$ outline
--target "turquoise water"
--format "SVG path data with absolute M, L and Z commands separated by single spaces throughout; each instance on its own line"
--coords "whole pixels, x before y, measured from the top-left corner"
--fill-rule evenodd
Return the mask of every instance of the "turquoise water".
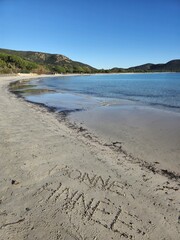
M 130 100 L 157 107 L 161 108 L 165 108 L 174 111 L 180 112 L 180 73 L 151 73 L 146 74 L 118 74 L 105 75 L 73 76 L 60 77 L 48 78 L 43 78 L 36 80 L 30 81 L 34 84 L 36 84 L 41 88 L 47 88 L 52 89 L 57 92 L 53 94 L 44 94 L 40 96 L 29 96 L 28 99 L 29 100 L 46 104 L 46 105 L 51 106 L 62 107 L 61 104 L 62 103 L 61 99 L 60 92 L 64 92 L 67 94 L 74 94 L 80 96 L 88 96 L 92 98 L 115 100 L 122 100 L 120 99 Z M 80 97 L 79 103 L 83 101 Z

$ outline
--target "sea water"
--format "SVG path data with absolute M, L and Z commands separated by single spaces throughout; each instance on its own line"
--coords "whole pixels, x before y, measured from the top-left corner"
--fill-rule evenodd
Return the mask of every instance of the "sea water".
M 32 84 L 36 84 L 38 88 L 47 88 L 55 91 L 55 93 L 49 93 L 33 96 L 28 96 L 27 99 L 31 101 L 42 103 L 48 106 L 54 106 L 58 108 L 67 108 L 71 105 L 71 109 L 82 108 L 88 105 L 88 99 L 91 99 L 91 106 L 95 105 L 102 101 L 111 102 L 115 100 L 130 100 L 137 103 L 153 106 L 157 108 L 164 108 L 173 111 L 180 112 L 180 73 L 148 73 L 142 74 L 105 74 L 85 75 L 45 78 L 36 79 L 31 81 Z M 63 94 L 63 100 L 62 97 L 62 92 Z

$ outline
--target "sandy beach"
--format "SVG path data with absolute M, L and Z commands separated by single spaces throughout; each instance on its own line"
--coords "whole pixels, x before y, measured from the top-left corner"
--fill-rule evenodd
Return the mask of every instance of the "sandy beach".
M 69 122 L 63 116 L 53 113 L 42 107 L 24 101 L 8 91 L 8 84 L 15 80 L 29 78 L 29 76 L 0 77 L 0 210 L 0 239 L 5 240 L 9 239 L 18 240 L 25 239 L 30 240 L 35 239 L 72 240 L 137 239 L 178 240 L 180 233 L 180 195 L 179 191 L 180 183 L 178 174 L 173 173 L 176 167 L 171 169 L 167 159 L 166 165 L 168 170 L 160 168 L 144 159 L 136 160 L 128 152 L 128 143 L 126 147 L 126 152 L 122 151 L 121 146 L 118 142 L 108 145 L 96 136 Z

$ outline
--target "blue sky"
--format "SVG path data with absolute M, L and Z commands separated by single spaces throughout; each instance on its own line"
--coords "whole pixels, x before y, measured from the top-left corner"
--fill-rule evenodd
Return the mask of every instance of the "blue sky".
M 127 67 L 141 64 L 149 62 L 158 63 L 180 58 L 180 0 L 80 0 L 0 0 L 0 48 L 4 48 L 20 50 L 30 50 L 64 54 L 72 59 L 86 63 L 98 68 Z

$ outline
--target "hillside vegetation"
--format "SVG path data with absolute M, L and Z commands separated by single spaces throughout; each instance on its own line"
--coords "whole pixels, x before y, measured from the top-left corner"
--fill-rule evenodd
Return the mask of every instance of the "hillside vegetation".
M 173 60 L 167 63 L 163 64 L 154 64 L 150 63 L 138 66 L 127 68 L 118 68 L 118 67 L 110 69 L 97 69 L 89 65 L 80 62 L 74 61 L 63 55 L 38 52 L 26 51 L 19 51 L 4 49 L 0 49 L 0 73 L 6 74 L 7 73 L 31 73 L 29 72 L 40 74 L 47 73 L 45 74 L 66 73 L 116 73 L 139 72 L 180 72 L 180 60 Z
M 25 72 L 23 73 L 30 72 L 36 72 L 39 68 L 40 66 L 34 62 L 29 61 L 15 55 L 6 54 L 4 53 L 0 53 L 0 73 L 10 73 Z
M 18 73 L 16 72 L 28 73 L 30 72 L 42 74 L 43 73 L 94 73 L 98 71 L 98 70 L 86 64 L 74 61 L 62 55 L 37 52 L 23 51 L 17 51 L 4 49 L 0 49 L 0 73 Z
M 180 60 L 173 60 L 163 64 L 156 64 L 148 63 L 143 65 L 132 67 L 126 69 L 122 68 L 113 68 L 109 71 L 111 72 L 118 73 L 137 73 L 156 72 L 180 72 Z

